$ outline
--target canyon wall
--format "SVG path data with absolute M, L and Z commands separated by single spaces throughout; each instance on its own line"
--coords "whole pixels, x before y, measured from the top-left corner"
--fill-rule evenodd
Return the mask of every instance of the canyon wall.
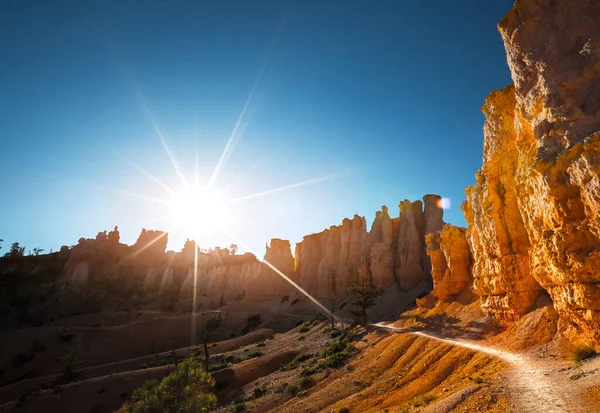
M 485 115 L 483 164 L 476 176 L 476 185 L 466 189 L 467 200 L 462 207 L 469 226 L 465 233 L 472 257 L 473 290 L 480 298 L 482 306 L 499 324 L 509 324 L 534 307 L 538 296 L 549 294 L 560 316 L 561 327 L 574 338 L 584 338 L 600 350 L 600 23 L 600 2 L 593 0 L 518 0 L 499 26 L 514 84 L 490 94 L 482 109 Z M 437 241 L 442 247 L 430 247 L 436 289 L 442 297 L 448 288 L 443 281 L 452 279 L 443 237 L 448 231 L 445 227 Z
M 327 298 L 333 296 L 344 297 L 347 293 L 350 285 L 359 272 L 368 275 L 376 286 L 386 288 L 397 282 L 403 290 L 410 290 L 423 280 L 431 280 L 431 266 L 425 247 L 425 235 L 439 231 L 443 224 L 443 211 L 440 205 L 441 198 L 436 195 L 425 195 L 424 202 L 418 201 L 412 202 L 405 200 L 400 203 L 400 214 L 398 218 L 390 218 L 387 207 L 383 206 L 381 210 L 377 212 L 370 231 L 368 232 L 365 218 L 356 215 L 351 219 L 344 219 L 340 226 L 333 226 L 323 232 L 306 236 L 296 245 L 295 258 L 295 276 L 298 283 L 312 295 L 319 298 Z
M 200 251 L 193 241 L 187 240 L 181 252 L 166 252 L 168 233 L 143 229 L 136 243 L 130 247 L 120 243 L 118 230 L 99 233 L 95 239 L 82 239 L 72 248 L 64 269 L 64 274 L 70 287 L 82 292 L 90 289 L 111 291 L 126 296 L 141 292 L 173 298 L 188 299 L 194 296 L 211 298 L 212 302 L 239 299 L 247 295 L 284 297 L 295 292 L 295 288 L 285 277 L 296 283 L 314 297 L 325 299 L 335 296 L 345 297 L 352 282 L 360 272 L 369 276 L 377 286 L 387 288 L 396 282 L 403 290 L 409 290 L 422 281 L 431 279 L 431 263 L 425 247 L 425 236 L 439 230 L 443 224 L 440 197 L 436 195 L 426 195 L 423 202 L 401 201 L 399 217 L 391 219 L 386 206 L 377 212 L 369 232 L 364 218 L 357 215 L 320 233 L 308 235 L 297 246 L 293 257 L 289 240 L 272 239 L 261 262 L 252 254 L 237 255 L 226 249 L 216 248 L 208 252 Z

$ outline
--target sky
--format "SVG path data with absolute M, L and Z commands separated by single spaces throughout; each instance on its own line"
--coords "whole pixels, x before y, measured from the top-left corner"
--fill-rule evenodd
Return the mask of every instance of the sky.
M 482 163 L 483 120 L 480 108 L 488 93 L 511 83 L 497 22 L 511 9 L 513 0 L 442 0 L 338 1 L 334 0 L 238 1 L 162 1 L 120 0 L 53 1 L 0 0 L 0 238 L 4 240 L 3 253 L 14 240 L 27 248 L 57 249 L 118 225 L 122 242 L 133 244 L 142 228 L 169 230 L 169 249 L 179 250 L 192 232 L 173 217 L 173 209 L 164 203 L 183 188 L 208 185 L 225 200 L 240 199 L 290 185 L 290 189 L 271 192 L 235 203 L 227 209 L 226 229 L 199 238 L 201 248 L 234 243 L 261 256 L 270 238 L 288 239 L 294 243 L 356 214 L 366 217 L 369 227 L 377 210 L 387 204 L 392 217 L 398 216 L 399 200 L 416 200 L 431 192 L 450 199 L 451 205 L 444 212 L 445 222 L 466 226 L 460 207 L 466 186 L 474 184 L 474 174 Z

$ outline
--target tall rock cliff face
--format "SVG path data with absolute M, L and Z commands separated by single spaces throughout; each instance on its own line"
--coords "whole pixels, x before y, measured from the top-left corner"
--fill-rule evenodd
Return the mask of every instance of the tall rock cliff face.
M 426 239 L 427 249 L 431 262 L 432 268 L 431 272 L 434 284 L 433 295 L 437 297 L 442 301 L 451 301 L 453 297 L 457 295 L 470 286 L 472 282 L 471 275 L 471 253 L 466 238 L 466 229 L 447 224 L 438 232 L 427 234 Z
M 296 245 L 295 262 L 295 275 L 299 284 L 311 294 L 319 298 L 326 298 L 333 295 L 345 296 L 351 283 L 359 272 L 370 276 L 376 286 L 386 288 L 397 282 L 405 290 L 411 289 L 421 281 L 431 279 L 429 258 L 425 250 L 425 235 L 436 231 L 443 226 L 443 211 L 439 203 L 440 197 L 436 195 L 425 195 L 425 208 L 421 201 L 412 202 L 405 200 L 400 205 L 400 217 L 394 219 L 390 218 L 387 207 L 383 206 L 377 213 L 369 233 L 367 231 L 365 218 L 355 215 L 353 219 L 345 219 L 340 226 L 333 226 L 323 232 L 306 236 Z
M 467 201 L 463 208 L 468 224 L 467 237 L 473 256 L 473 268 L 474 290 L 481 298 L 482 307 L 491 314 L 499 324 L 506 324 L 516 320 L 532 308 L 541 289 L 537 281 L 532 277 L 529 262 L 529 240 L 518 203 L 518 189 L 516 185 L 520 153 L 514 129 L 516 100 L 513 85 L 502 90 L 491 93 L 482 109 L 487 118 L 484 127 L 484 144 L 483 165 L 476 175 L 477 186 L 466 188 Z
M 600 349 L 600 48 L 600 2 L 593 0 L 518 0 L 512 10 L 498 25 L 504 41 L 514 85 L 492 93 L 486 101 L 483 110 L 486 116 L 483 166 L 477 175 L 477 186 L 467 188 L 467 200 L 464 209 L 469 225 L 467 236 L 473 256 L 474 289 L 481 297 L 483 306 L 500 321 L 511 321 L 531 307 L 540 291 L 547 290 L 563 322 L 574 335 L 584 335 Z

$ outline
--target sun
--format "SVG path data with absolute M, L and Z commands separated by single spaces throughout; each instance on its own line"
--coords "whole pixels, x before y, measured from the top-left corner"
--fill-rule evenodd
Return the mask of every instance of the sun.
M 228 206 L 226 201 L 221 197 L 219 193 L 207 187 L 193 187 L 173 192 L 169 203 L 171 215 L 173 221 L 175 225 L 186 230 L 194 236 L 205 235 L 216 231 L 226 226 L 229 219 Z

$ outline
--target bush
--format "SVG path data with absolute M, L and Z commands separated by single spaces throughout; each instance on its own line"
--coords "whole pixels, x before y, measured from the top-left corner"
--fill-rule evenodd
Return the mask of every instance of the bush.
M 595 356 L 597 354 L 595 350 L 594 349 L 590 347 L 585 346 L 575 349 L 572 356 L 575 361 L 580 362 Z
M 316 373 L 317 370 L 315 368 L 311 367 L 306 367 L 300 372 L 300 376 L 310 376 Z
M 235 405 L 234 405 L 231 412 L 236 413 L 242 412 L 246 410 L 246 407 L 244 403 L 239 403 Z
M 297 365 L 313 357 L 311 354 L 302 353 L 297 356 L 289 363 L 281 368 L 282 371 L 287 371 L 295 369 Z
M 267 393 L 268 389 L 267 388 L 263 386 L 264 387 L 255 387 L 252 394 L 254 399 L 257 399 L 263 396 Z
M 328 346 L 324 352 L 324 356 L 329 356 L 334 354 L 337 353 L 345 351 L 347 347 L 347 343 L 343 341 L 337 341 L 332 344 Z
M 331 355 L 326 358 L 326 363 L 327 367 L 334 368 L 336 368 L 343 364 L 347 356 L 348 355 L 344 352 L 339 352 Z
M 349 408 L 345 407 L 343 407 L 338 410 L 338 413 L 350 413 L 350 412 Z
M 302 325 L 302 326 L 299 330 L 300 333 L 304 333 L 309 331 L 310 329 L 310 327 L 305 325 Z
M 315 385 L 315 383 L 314 379 L 310 376 L 304 376 L 299 379 L 299 384 L 302 389 L 308 389 Z
M 213 364 L 209 366 L 209 371 L 212 372 L 224 369 L 230 366 L 229 365 L 227 362 L 220 362 L 222 363 Z
M 295 396 L 298 394 L 299 390 L 300 389 L 296 386 L 294 385 L 290 385 L 286 387 L 286 389 L 287 393 L 293 396 Z
M 154 380 L 147 381 L 141 388 L 135 390 L 132 397 L 132 402 L 124 404 L 124 412 L 129 413 L 182 412 L 180 413 L 208 412 L 216 406 L 216 396 L 211 393 L 206 393 L 201 390 L 205 387 L 214 385 L 214 381 L 210 375 L 204 372 L 199 361 L 193 358 L 188 358 L 178 365 L 176 370 L 160 381 Z
M 259 351 L 255 351 L 249 354 L 248 354 L 247 358 L 250 359 L 262 356 L 263 354 L 263 353 Z
M 264 347 L 267 345 L 263 342 L 265 341 L 262 341 L 256 344 L 258 345 L 255 346 L 260 347 Z

